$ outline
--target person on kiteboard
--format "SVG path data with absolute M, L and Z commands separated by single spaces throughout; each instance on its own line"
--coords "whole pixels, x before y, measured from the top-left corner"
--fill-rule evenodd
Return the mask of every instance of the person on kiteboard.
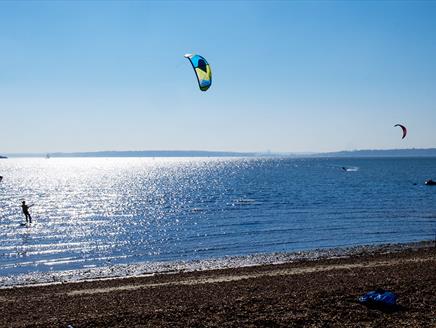
M 32 223 L 32 219 L 28 209 L 34 205 L 26 205 L 24 200 L 23 202 L 22 200 L 22 205 L 21 205 L 24 216 L 25 214 L 26 223 Z

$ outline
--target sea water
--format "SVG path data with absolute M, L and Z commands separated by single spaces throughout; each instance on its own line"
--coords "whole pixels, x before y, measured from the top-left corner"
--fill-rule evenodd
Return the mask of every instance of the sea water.
M 425 178 L 436 178 L 436 158 L 356 158 L 352 159 L 316 158 L 70 158 L 33 159 L 22 158 L 0 160 L 0 174 L 4 177 L 0 185 L 0 276 L 40 273 L 129 264 L 217 259 L 232 256 L 242 256 L 371 244 L 396 243 L 433 239 L 436 231 L 436 187 L 424 186 Z M 22 200 L 34 207 L 29 208 L 34 221 L 31 225 L 21 226 L 25 219 L 20 207 Z

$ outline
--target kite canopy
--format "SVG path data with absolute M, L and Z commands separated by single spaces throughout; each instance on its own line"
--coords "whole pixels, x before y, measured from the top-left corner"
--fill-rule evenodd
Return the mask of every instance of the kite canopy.
M 396 127 L 398 126 L 401 127 L 403 134 L 402 139 L 404 139 L 407 134 L 407 129 L 404 125 L 400 124 L 397 124 L 393 126 Z
M 387 291 L 380 289 L 378 289 L 374 291 L 371 291 L 363 295 L 358 299 L 359 303 L 367 305 L 379 306 L 382 307 L 386 306 L 389 307 L 394 307 L 396 306 L 397 296 L 395 293 Z
M 193 67 L 196 74 L 200 90 L 204 91 L 208 90 L 211 85 L 212 81 L 212 75 L 210 66 L 204 57 L 194 54 L 186 54 L 184 57 L 189 59 Z

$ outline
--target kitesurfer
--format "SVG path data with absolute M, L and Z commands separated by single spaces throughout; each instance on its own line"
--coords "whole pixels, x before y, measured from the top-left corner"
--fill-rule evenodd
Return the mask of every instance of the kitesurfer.
M 28 209 L 34 205 L 26 205 L 25 201 L 22 201 L 22 205 L 21 205 L 24 216 L 25 214 L 26 223 L 32 223 L 32 219 Z

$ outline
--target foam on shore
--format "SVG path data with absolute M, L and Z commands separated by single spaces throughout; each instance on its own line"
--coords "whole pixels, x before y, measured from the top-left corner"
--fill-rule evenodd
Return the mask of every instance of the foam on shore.
M 287 253 L 258 254 L 246 256 L 239 256 L 205 260 L 161 262 L 150 262 L 122 265 L 116 265 L 55 272 L 37 272 L 24 274 L 4 276 L 0 276 L 0 288 L 6 288 L 77 282 L 149 276 L 157 274 L 173 274 L 185 272 L 226 269 L 254 266 L 280 264 L 301 261 L 314 261 L 324 259 L 330 259 L 352 257 L 356 257 L 365 255 L 402 252 L 409 249 L 414 250 L 421 248 L 433 246 L 433 241 L 423 241 L 414 243 L 394 244 L 368 245 L 342 248 L 320 249 Z

